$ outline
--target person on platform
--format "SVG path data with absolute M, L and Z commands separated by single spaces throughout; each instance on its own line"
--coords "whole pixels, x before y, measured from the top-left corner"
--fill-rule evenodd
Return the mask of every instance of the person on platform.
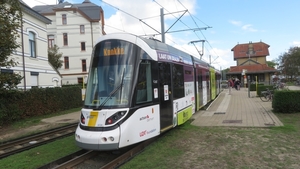
M 240 80 L 237 78 L 236 77 L 234 84 L 234 86 L 236 90 L 240 90 Z
M 230 77 L 228 80 L 228 85 L 229 95 L 231 95 L 231 88 L 232 88 L 234 84 L 232 79 Z

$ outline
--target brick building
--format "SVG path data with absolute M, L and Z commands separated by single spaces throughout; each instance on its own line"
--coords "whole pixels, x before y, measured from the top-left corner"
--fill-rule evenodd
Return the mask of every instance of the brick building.
M 254 42 L 256 43 L 248 42 L 250 43 L 242 44 L 238 44 L 230 50 L 233 51 L 233 57 L 237 64 L 236 66 L 231 66 L 229 72 L 227 73 L 227 77 L 236 77 L 240 79 L 242 81 L 243 85 L 247 84 L 246 77 L 250 77 L 250 82 L 254 82 L 257 76 L 258 83 L 262 83 L 266 85 L 271 84 L 271 78 L 277 70 L 268 66 L 266 57 L 269 56 L 269 52 L 268 48 L 270 47 L 269 45 L 263 42 Z

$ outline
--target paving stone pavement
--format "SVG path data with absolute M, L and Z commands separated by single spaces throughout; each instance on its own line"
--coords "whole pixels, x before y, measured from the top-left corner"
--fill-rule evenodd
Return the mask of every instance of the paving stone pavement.
M 192 118 L 194 119 L 191 125 L 202 126 L 225 126 L 248 127 L 263 127 L 278 126 L 282 126 L 283 124 L 276 116 L 272 111 L 272 105 L 271 101 L 267 102 L 262 102 L 260 98 L 256 96 L 256 92 L 248 92 L 248 88 L 242 88 L 239 90 L 232 89 L 230 95 L 228 89 L 224 89 L 214 101 L 210 105 L 207 110 L 201 110 L 195 113 Z

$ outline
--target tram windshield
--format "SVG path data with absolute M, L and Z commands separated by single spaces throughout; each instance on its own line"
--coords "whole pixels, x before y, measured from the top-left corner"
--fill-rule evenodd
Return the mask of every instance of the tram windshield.
M 85 108 L 101 109 L 107 107 L 124 107 L 129 105 L 130 99 L 130 95 L 132 92 L 132 86 L 134 67 L 136 55 L 134 48 L 137 47 L 130 43 L 125 41 L 115 40 L 108 40 L 97 44 L 93 52 L 93 57 L 88 79 L 85 100 Z

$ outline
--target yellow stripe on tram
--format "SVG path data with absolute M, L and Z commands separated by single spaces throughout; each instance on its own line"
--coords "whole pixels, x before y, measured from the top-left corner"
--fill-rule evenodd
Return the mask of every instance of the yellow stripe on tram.
M 96 124 L 96 122 L 98 118 L 98 112 L 96 111 L 92 111 L 90 114 L 89 120 L 88 123 L 89 128 L 90 127 L 94 127 Z

